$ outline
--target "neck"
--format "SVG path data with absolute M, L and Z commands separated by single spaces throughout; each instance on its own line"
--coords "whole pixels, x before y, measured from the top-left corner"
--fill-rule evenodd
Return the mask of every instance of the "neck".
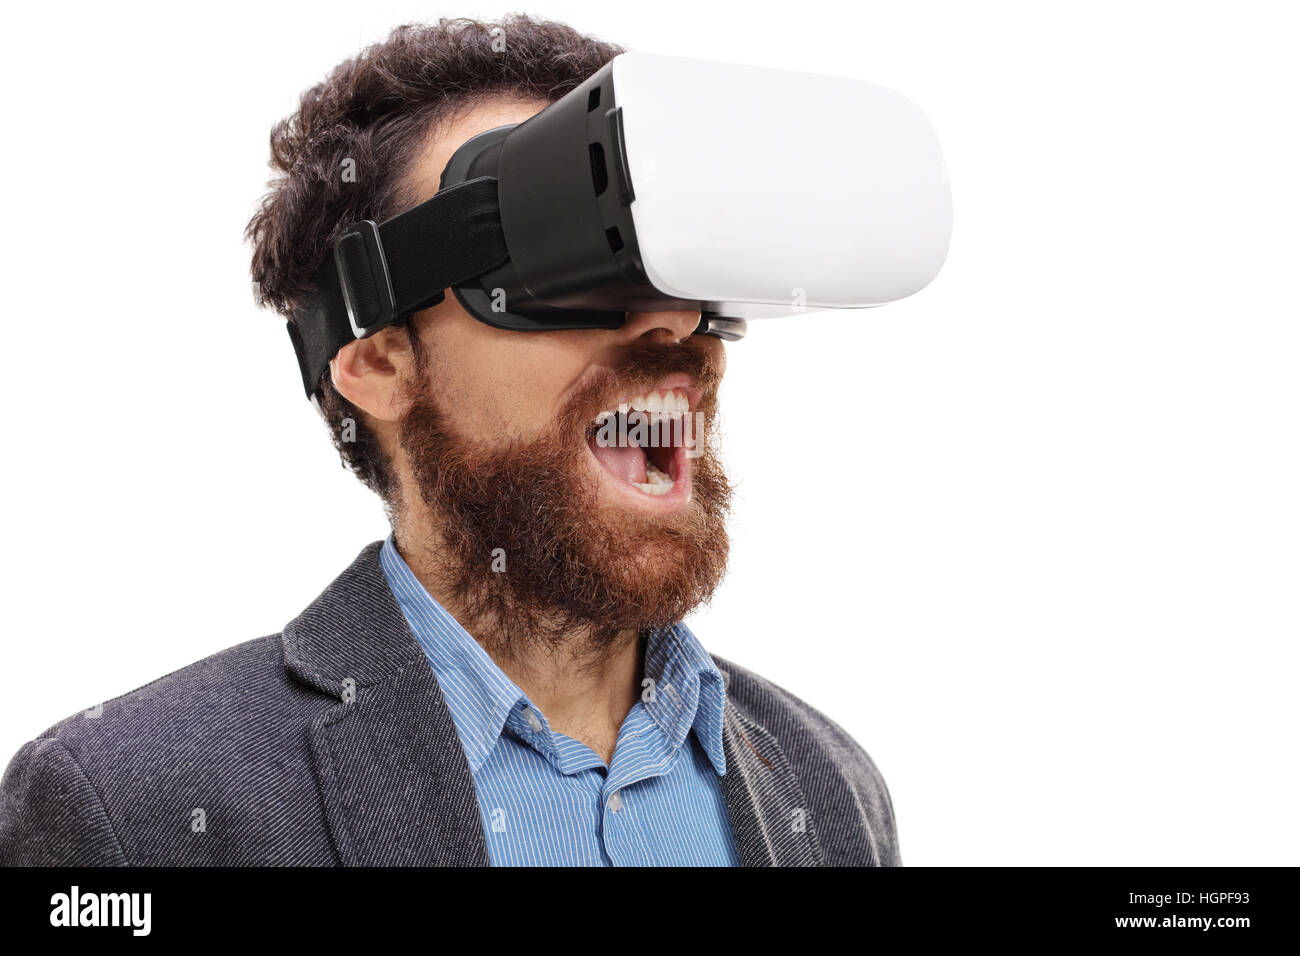
M 639 697 L 643 649 L 637 630 L 627 629 L 611 637 L 560 624 L 560 617 L 531 609 L 526 615 L 499 599 L 487 601 L 460 594 L 448 583 L 456 579 L 442 558 L 445 552 L 431 536 L 399 527 L 395 539 L 400 554 L 422 585 L 478 642 L 501 669 L 545 715 L 553 730 L 586 744 L 610 765 L 619 728 Z M 518 621 L 522 619 L 536 622 L 537 634 L 519 634 Z

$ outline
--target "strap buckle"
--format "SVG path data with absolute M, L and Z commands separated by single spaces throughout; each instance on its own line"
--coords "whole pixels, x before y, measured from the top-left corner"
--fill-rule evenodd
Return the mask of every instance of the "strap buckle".
M 367 337 L 394 322 L 396 307 L 395 295 L 377 224 L 370 219 L 350 224 L 334 245 L 334 257 L 342 296 L 353 334 L 358 339 Z

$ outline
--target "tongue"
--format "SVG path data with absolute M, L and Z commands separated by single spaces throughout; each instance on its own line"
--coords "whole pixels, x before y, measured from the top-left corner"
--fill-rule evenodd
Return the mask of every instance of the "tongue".
M 596 458 L 605 469 L 619 479 L 633 483 L 645 483 L 647 479 L 645 454 L 642 449 L 634 445 L 617 447 L 601 446 L 594 435 L 589 438 L 589 445 Z

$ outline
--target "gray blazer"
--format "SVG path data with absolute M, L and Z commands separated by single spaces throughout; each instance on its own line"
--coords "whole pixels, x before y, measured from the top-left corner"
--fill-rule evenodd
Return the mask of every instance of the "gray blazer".
M 0 781 L 0 865 L 490 865 L 472 775 L 433 673 L 390 592 L 373 543 L 283 633 L 234 646 L 85 713 L 66 719 L 20 749 Z M 900 865 L 893 808 L 885 783 L 869 756 L 837 725 L 789 693 L 727 661 L 716 659 L 727 686 L 724 726 L 725 773 L 722 786 L 739 857 L 745 865 Z

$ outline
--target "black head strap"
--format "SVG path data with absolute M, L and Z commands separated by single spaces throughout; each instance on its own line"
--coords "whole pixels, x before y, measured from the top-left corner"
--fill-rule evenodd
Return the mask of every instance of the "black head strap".
M 378 226 L 368 219 L 348 226 L 313 281 L 315 292 L 288 322 L 288 332 L 296 353 L 306 394 L 311 399 L 329 362 L 346 343 L 370 335 L 415 312 L 442 302 L 446 288 L 458 285 L 501 265 L 508 257 L 500 219 L 496 178 L 482 177 L 442 189 L 430 200 Z

